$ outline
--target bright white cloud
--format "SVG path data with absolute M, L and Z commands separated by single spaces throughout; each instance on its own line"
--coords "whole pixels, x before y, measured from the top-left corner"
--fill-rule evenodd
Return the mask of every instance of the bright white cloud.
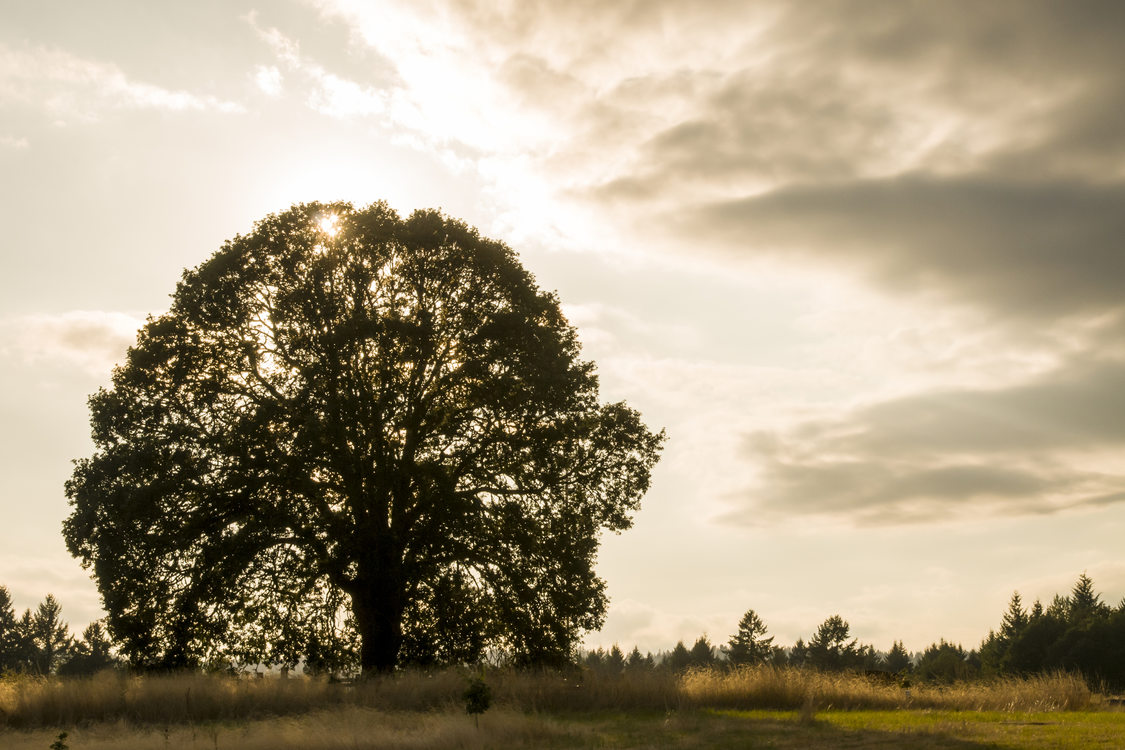
M 281 95 L 283 88 L 283 77 L 281 71 L 275 66 L 257 66 L 255 69 L 254 80 L 259 89 L 264 93 L 272 97 L 276 97 Z
M 305 101 L 311 109 L 327 116 L 340 119 L 385 115 L 389 96 L 386 92 L 330 72 L 324 66 L 302 54 L 299 43 L 273 27 L 263 27 L 259 22 L 257 14 L 251 13 L 243 18 L 272 50 L 281 64 L 295 77 L 303 80 Z M 282 72 L 275 66 L 259 66 L 255 79 L 264 92 L 275 96 L 281 93 Z

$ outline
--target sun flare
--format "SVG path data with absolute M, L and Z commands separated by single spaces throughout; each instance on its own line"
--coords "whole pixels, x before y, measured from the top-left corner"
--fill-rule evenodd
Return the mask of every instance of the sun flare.
M 339 217 L 335 214 L 327 214 L 320 218 L 318 222 L 318 227 L 320 231 L 330 237 L 334 237 L 339 231 L 338 221 Z

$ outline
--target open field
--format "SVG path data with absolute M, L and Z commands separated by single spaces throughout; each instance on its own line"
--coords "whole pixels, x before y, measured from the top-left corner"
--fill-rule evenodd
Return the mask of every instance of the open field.
M 495 700 L 476 728 L 460 702 L 467 674 L 452 670 L 429 674 L 411 673 L 350 686 L 309 679 L 237 679 L 197 675 L 141 678 L 110 674 L 84 680 L 6 680 L 0 686 L 0 748 L 46 750 L 63 730 L 70 750 L 197 748 L 351 748 L 713 748 L 748 747 L 801 748 L 1026 748 L 1125 747 L 1125 713 L 1114 709 L 1077 679 L 1065 675 L 981 684 L 903 689 L 858 677 L 764 668 L 731 673 L 697 672 L 677 678 L 659 672 L 632 679 L 493 672 L 487 675 Z
M 378 750 L 396 748 L 424 750 L 482 750 L 486 748 L 689 748 L 696 750 L 731 748 L 770 748 L 800 750 L 808 748 L 911 748 L 969 750 L 976 748 L 1029 748 L 1035 750 L 1125 747 L 1125 714 L 1113 710 L 1039 713 L 906 710 L 882 711 L 826 711 L 811 715 L 797 711 L 720 711 L 702 708 L 671 712 L 524 713 L 500 707 L 482 717 L 479 729 L 461 711 L 392 712 L 356 707 L 341 707 L 290 717 L 168 726 L 133 726 L 125 722 L 99 723 L 67 730 L 70 750 L 164 750 L 168 748 L 262 750 L 297 748 L 312 750 Z M 0 730 L 0 745 L 7 750 L 45 750 L 56 739 L 59 729 Z

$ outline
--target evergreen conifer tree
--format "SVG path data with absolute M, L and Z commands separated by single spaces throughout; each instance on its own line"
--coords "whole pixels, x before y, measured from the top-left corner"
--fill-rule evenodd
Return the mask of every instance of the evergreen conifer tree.
M 49 593 L 43 602 L 39 604 L 31 620 L 31 645 L 34 651 L 33 658 L 36 672 L 45 675 L 54 674 L 62 663 L 70 656 L 74 640 L 69 633 L 68 625 L 61 618 L 61 604 Z
M 624 673 L 626 662 L 625 657 L 619 645 L 613 644 L 604 661 L 604 669 L 606 673 L 616 677 Z
M 808 647 L 802 639 L 798 638 L 788 655 L 788 665 L 798 667 L 804 666 L 808 660 Z
M 627 674 L 641 674 L 650 671 L 654 668 L 654 661 L 651 653 L 643 656 L 636 645 L 626 659 L 625 670 Z
M 681 639 L 680 640 L 663 663 L 673 672 L 679 672 L 684 670 L 691 666 L 691 655 Z
M 1080 624 L 1091 619 L 1099 619 L 1109 613 L 1109 608 L 1100 600 L 1100 596 L 1094 591 L 1092 579 L 1084 572 L 1080 576 L 1074 587 L 1068 600 L 1068 620 L 1071 625 Z
M 898 674 L 908 672 L 912 666 L 912 662 L 901 641 L 897 640 L 893 642 L 891 650 L 887 653 L 884 663 L 887 671 Z
M 715 657 L 714 648 L 710 642 L 706 634 L 702 634 L 697 640 L 690 651 L 690 666 L 700 668 L 706 668 L 714 665 L 715 661 Z
M 729 645 L 723 649 L 731 666 L 738 666 L 762 663 L 771 658 L 773 637 L 765 637 L 767 632 L 766 626 L 755 611 L 751 609 L 746 612 L 738 624 L 738 632 L 730 637 Z
M 1006 642 L 1010 642 L 1016 639 L 1023 631 L 1029 623 L 1029 617 L 1022 605 L 1022 599 L 1017 591 L 1012 594 L 1007 612 L 1004 614 L 999 637 Z

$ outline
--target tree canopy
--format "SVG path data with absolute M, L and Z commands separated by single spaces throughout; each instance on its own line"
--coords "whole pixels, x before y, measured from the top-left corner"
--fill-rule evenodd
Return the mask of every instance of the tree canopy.
M 468 661 L 490 648 L 502 648 L 522 663 L 547 663 L 568 658 L 580 631 L 601 626 L 606 606 L 604 584 L 593 571 L 601 530 L 626 530 L 648 485 L 662 442 L 625 403 L 601 404 L 594 366 L 580 358 L 579 344 L 554 295 L 541 291 L 510 248 L 434 211 L 419 211 L 404 220 L 381 202 L 362 209 L 339 203 L 300 205 L 262 220 L 250 234 L 228 241 L 209 261 L 184 273 L 168 313 L 148 320 L 112 380 L 89 400 L 95 453 L 78 461 L 66 488 L 73 510 L 64 527 L 68 549 L 92 570 L 108 614 L 108 630 L 133 664 L 175 668 L 224 659 L 287 665 L 340 663 L 356 642 L 363 670 L 387 670 L 402 662 Z

